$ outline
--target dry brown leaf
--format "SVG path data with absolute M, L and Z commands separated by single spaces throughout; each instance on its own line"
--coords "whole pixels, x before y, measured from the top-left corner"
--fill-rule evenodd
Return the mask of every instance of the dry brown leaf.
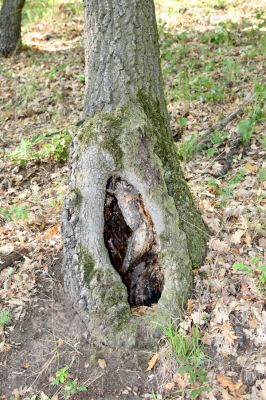
M 44 237 L 46 240 L 50 240 L 55 234 L 57 234 L 60 228 L 60 225 L 57 225 L 45 232 Z
M 164 388 L 167 390 L 172 390 L 175 386 L 175 382 L 169 382 L 165 384 Z
M 261 237 L 259 240 L 259 246 L 263 248 L 266 248 L 266 238 L 265 237 Z
M 241 243 L 241 239 L 245 232 L 244 230 L 241 229 L 237 230 L 232 236 L 231 234 L 230 242 L 234 244 L 239 244 Z
M 221 331 L 227 343 L 232 344 L 233 344 L 235 339 L 237 339 L 237 336 L 236 336 L 232 327 L 229 321 L 225 321 L 222 326 Z
M 173 382 L 180 388 L 184 388 L 188 386 L 190 382 L 189 381 L 189 377 L 187 373 L 182 374 L 176 373 L 173 376 Z
M 252 314 L 253 315 L 250 315 L 247 322 L 249 327 L 252 329 L 256 329 L 258 325 L 258 321 L 256 317 Z
M 257 172 L 258 168 L 257 165 L 253 164 L 252 164 L 248 162 L 248 163 L 245 164 L 245 168 L 252 172 L 255 172 L 253 173 Z
M 145 306 L 133 307 L 131 310 L 132 315 L 137 316 L 141 316 L 150 314 L 157 308 L 157 304 L 153 304 L 151 307 Z
M 190 298 L 187 302 L 186 314 L 190 315 L 192 313 L 194 306 L 193 300 L 191 299 Z
M 105 369 L 107 366 L 106 361 L 103 359 L 98 359 L 97 362 L 98 360 L 98 365 L 99 365 L 101 369 Z
M 158 351 L 157 353 L 154 354 L 150 359 L 148 363 L 148 368 L 147 366 L 146 372 L 151 371 L 154 367 L 158 359 L 159 355 Z
M 209 242 L 209 247 L 214 250 L 221 252 L 228 252 L 229 250 L 229 245 L 225 242 L 218 239 L 211 239 Z
M 217 378 L 217 380 L 224 388 L 228 388 L 230 392 L 234 395 L 238 395 L 237 396 L 245 393 L 245 385 L 240 381 L 235 382 L 229 377 L 223 374 L 218 374 L 216 378 Z

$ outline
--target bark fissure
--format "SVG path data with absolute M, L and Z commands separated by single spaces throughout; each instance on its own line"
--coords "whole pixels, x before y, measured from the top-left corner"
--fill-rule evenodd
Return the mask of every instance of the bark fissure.
M 158 262 L 159 246 L 151 217 L 148 211 L 145 207 L 143 200 L 140 194 L 132 185 L 118 177 L 113 177 L 108 180 L 106 192 L 105 207 L 104 213 L 105 219 L 105 225 L 104 234 L 105 242 L 112 264 L 121 277 L 128 290 L 128 300 L 131 307 L 144 305 L 151 306 L 159 301 L 163 287 L 164 277 Z

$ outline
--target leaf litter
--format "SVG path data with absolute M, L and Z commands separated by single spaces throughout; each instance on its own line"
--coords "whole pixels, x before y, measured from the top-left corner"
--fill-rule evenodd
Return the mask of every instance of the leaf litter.
M 29 46 L 0 65 L 1 113 L 1 137 L 0 186 L 1 200 L 0 209 L 1 265 L 6 261 L 11 264 L 0 270 L 0 290 L 1 308 L 10 310 L 12 318 L 11 323 L 0 330 L 0 353 L 14 352 L 17 345 L 8 340 L 17 323 L 25 318 L 26 312 L 38 295 L 37 282 L 40 275 L 49 273 L 52 264 L 61 255 L 60 212 L 63 194 L 67 191 L 66 178 L 68 169 L 66 165 L 49 158 L 28 161 L 26 166 L 17 165 L 8 158 L 6 150 L 13 151 L 23 139 L 31 138 L 33 134 L 49 134 L 65 128 L 73 132 L 82 112 L 84 84 L 83 73 L 84 61 L 83 50 L 80 42 L 83 26 L 82 16 L 78 15 L 67 24 L 56 15 L 56 24 L 45 21 L 40 24 L 33 22 L 24 29 L 25 43 Z M 210 391 L 198 396 L 203 399 L 266 399 L 266 332 L 265 287 L 262 278 L 262 269 L 265 264 L 265 200 L 265 181 L 263 177 L 265 150 L 262 146 L 263 126 L 258 124 L 251 138 L 248 148 L 234 158 L 233 167 L 226 176 L 213 182 L 213 173 L 221 168 L 221 160 L 212 159 L 205 153 L 199 153 L 182 165 L 204 220 L 210 231 L 209 249 L 204 264 L 195 271 L 193 293 L 182 322 L 182 328 L 189 332 L 194 324 L 199 326 L 209 359 L 207 367 Z M 246 79 L 239 81 L 229 97 L 217 103 L 210 103 L 202 98 L 170 99 L 169 107 L 172 131 L 180 131 L 180 117 L 186 118 L 181 130 L 184 136 L 207 129 L 216 123 L 220 116 L 233 111 L 245 93 L 253 91 L 253 77 L 263 75 L 263 59 L 259 52 L 252 55 L 251 36 L 244 30 L 239 30 L 228 49 L 228 56 L 237 58 L 251 67 Z M 189 32 L 184 44 L 189 46 L 188 55 L 191 59 L 201 58 L 200 44 L 204 37 L 199 36 L 216 28 L 218 23 L 228 20 L 230 16 L 238 22 L 254 18 L 255 13 L 260 10 L 261 2 L 235 1 L 232 9 L 225 0 L 225 7 L 213 7 L 210 14 L 203 1 L 194 2 L 187 10 L 182 1 L 167 19 L 162 10 L 162 2 L 157 2 L 157 13 L 166 18 L 167 29 Z M 160 370 L 165 367 L 165 380 L 158 383 L 158 391 L 174 392 L 178 388 L 184 390 L 190 387 L 188 375 L 177 373 L 175 367 L 169 367 L 160 353 L 156 353 L 146 360 L 147 372 L 151 372 L 161 378 Z M 224 56 L 218 52 L 214 42 L 208 42 L 214 53 L 217 78 L 222 76 L 222 60 Z M 213 145 L 215 152 L 229 152 L 229 142 Z M 165 72 L 167 94 L 174 82 L 174 76 Z M 27 391 L 14 389 L 14 398 L 27 398 Z M 249 266 L 249 273 L 244 273 L 244 267 L 234 271 L 233 266 L 236 262 Z M 101 369 L 108 369 L 105 359 L 97 359 Z M 231 134 L 235 129 L 236 125 L 233 121 L 226 129 Z M 170 62 L 162 57 L 163 71 Z M 134 310 L 135 315 L 144 315 L 146 310 Z M 47 34 L 53 37 L 48 41 L 44 39 Z M 143 398 L 153 398 L 144 392 Z M 220 36 L 210 36 L 215 41 Z M 163 42 L 165 33 L 160 33 Z M 41 391 L 41 398 L 46 396 Z

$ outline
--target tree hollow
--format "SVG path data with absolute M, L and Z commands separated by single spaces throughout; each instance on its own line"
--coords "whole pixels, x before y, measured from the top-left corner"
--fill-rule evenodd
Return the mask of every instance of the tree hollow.
M 164 281 L 164 277 L 158 261 L 159 251 L 159 246 L 151 216 L 146 208 L 141 195 L 131 184 L 119 177 L 112 176 L 108 181 L 106 191 L 104 215 L 105 222 L 104 231 L 104 239 L 110 258 L 112 264 L 121 277 L 128 291 L 128 300 L 131 307 L 142 306 L 151 306 L 159 301 L 163 287 Z

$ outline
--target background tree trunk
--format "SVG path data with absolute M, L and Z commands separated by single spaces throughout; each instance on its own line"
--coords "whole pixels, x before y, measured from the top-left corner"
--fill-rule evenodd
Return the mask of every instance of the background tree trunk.
M 11 54 L 16 48 L 21 39 L 21 19 L 22 11 L 25 1 L 26 0 L 4 0 L 2 6 L 0 14 L 0 55 L 7 56 Z
M 65 284 L 94 338 L 114 346 L 131 346 L 140 345 L 161 331 L 152 322 L 166 320 L 177 315 L 177 311 L 186 301 L 190 292 L 192 276 L 191 265 L 200 263 L 205 253 L 206 232 L 181 171 L 174 142 L 170 133 L 168 116 L 165 104 L 160 66 L 158 38 L 153 0 L 85 0 L 86 90 L 84 112 L 85 121 L 74 139 L 70 178 L 70 193 L 64 207 L 63 220 Z M 146 306 L 151 312 L 142 317 L 132 316 L 130 307 Z

